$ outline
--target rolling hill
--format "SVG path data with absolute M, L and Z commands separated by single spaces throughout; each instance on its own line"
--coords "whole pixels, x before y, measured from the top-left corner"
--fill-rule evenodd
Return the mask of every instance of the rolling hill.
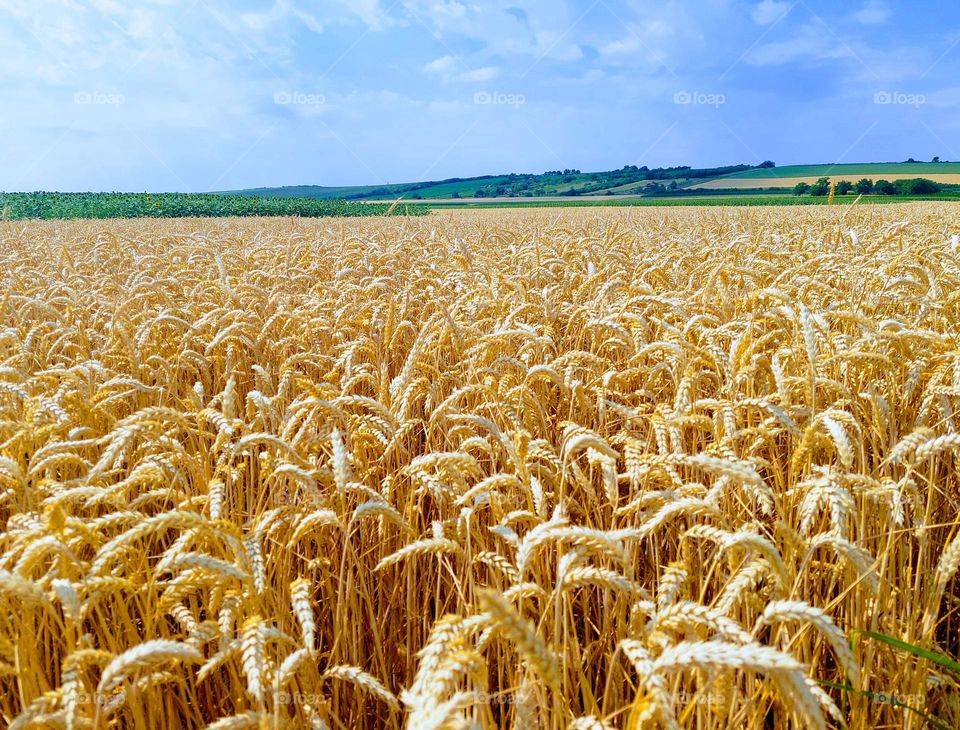
M 681 188 L 694 182 L 710 180 L 723 175 L 761 168 L 748 165 L 735 165 L 713 168 L 692 168 L 688 166 L 665 168 L 654 168 L 627 165 L 617 170 L 585 173 L 575 169 L 550 171 L 540 174 L 507 174 L 372 186 L 334 187 L 308 185 L 273 188 L 257 188 L 229 191 L 224 193 L 259 197 L 334 198 L 353 200 L 392 200 L 402 196 L 407 200 L 429 199 L 470 198 L 623 195 L 657 191 L 666 188 Z M 763 165 L 773 166 L 772 162 Z
M 692 168 L 687 166 L 652 168 L 628 165 L 618 170 L 585 173 L 574 169 L 550 171 L 540 174 L 506 174 L 417 182 L 359 186 L 326 186 L 308 185 L 237 190 L 224 193 L 261 197 L 363 200 L 370 201 L 394 200 L 402 196 L 407 201 L 432 200 L 575 197 L 644 196 L 700 191 L 706 193 L 790 189 L 799 182 L 813 182 L 820 177 L 855 181 L 861 178 L 896 180 L 923 177 L 942 183 L 960 185 L 960 162 L 855 163 L 776 166 L 770 161 L 760 165 L 736 165 L 713 168 Z

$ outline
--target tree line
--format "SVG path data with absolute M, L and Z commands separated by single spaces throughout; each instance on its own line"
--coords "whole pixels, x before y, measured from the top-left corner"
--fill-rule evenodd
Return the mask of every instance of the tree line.
M 926 195 L 939 193 L 942 189 L 938 183 L 925 178 L 901 179 L 892 182 L 884 179 L 872 180 L 865 177 L 854 183 L 847 180 L 836 181 L 834 192 L 839 195 L 855 193 L 860 194 L 895 195 Z M 800 182 L 793 189 L 793 195 L 827 196 L 830 192 L 831 184 L 829 177 L 822 177 L 812 184 Z

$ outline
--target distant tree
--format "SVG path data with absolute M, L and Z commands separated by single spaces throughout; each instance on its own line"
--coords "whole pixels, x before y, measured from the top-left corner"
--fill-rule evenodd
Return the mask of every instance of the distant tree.
M 874 182 L 874 192 L 883 195 L 895 195 L 897 191 L 895 185 L 889 181 L 881 179 Z
M 830 190 L 830 181 L 828 177 L 821 177 L 810 187 L 810 194 L 814 196 L 827 196 Z
M 934 194 L 940 192 L 940 186 L 932 180 L 921 178 L 898 180 L 894 184 L 897 194 L 904 195 L 925 195 Z
M 915 163 L 916 161 L 915 159 L 911 157 L 912 158 L 908 158 L 907 163 Z
M 924 178 L 916 179 L 911 186 L 910 191 L 913 194 L 935 194 L 941 192 L 941 186 L 934 181 Z
M 459 191 L 454 191 L 452 194 L 452 198 L 456 199 L 460 199 L 461 195 L 460 195 Z
M 479 188 L 474 192 L 474 197 L 479 198 L 483 198 L 487 197 L 487 194 L 483 188 Z
M 758 165 L 759 168 L 772 168 L 776 167 L 775 163 L 773 161 L 767 160 Z
M 935 156 L 932 158 L 932 162 L 934 163 L 938 163 L 941 161 L 939 156 Z
M 676 180 L 672 180 L 669 185 L 667 189 L 674 190 L 678 189 L 678 184 Z
M 856 184 L 855 189 L 858 194 L 870 194 L 874 188 L 874 184 L 872 180 L 865 178 L 861 178 Z
M 837 183 L 835 189 L 835 193 L 839 195 L 845 195 L 850 193 L 853 191 L 854 187 L 853 183 L 846 180 L 842 180 Z
M 808 183 L 804 182 L 800 182 L 795 185 L 793 189 L 793 194 L 798 196 L 808 194 L 810 191 L 811 187 Z

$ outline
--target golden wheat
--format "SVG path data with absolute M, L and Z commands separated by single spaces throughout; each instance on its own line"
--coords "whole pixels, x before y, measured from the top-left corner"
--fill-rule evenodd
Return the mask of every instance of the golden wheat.
M 7 727 L 122 728 L 644 728 L 923 727 L 929 717 L 960 727 L 957 675 L 872 637 L 881 633 L 948 656 L 957 654 L 960 547 L 960 214 L 933 203 L 849 208 L 603 209 L 448 212 L 422 218 L 1 223 L 0 362 L 0 725 Z

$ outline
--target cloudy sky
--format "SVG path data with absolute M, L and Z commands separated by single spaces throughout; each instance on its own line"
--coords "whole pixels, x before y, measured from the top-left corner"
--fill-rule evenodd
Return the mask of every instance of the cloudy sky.
M 600 171 L 629 164 L 710 166 L 772 159 L 778 163 L 960 159 L 960 3 L 921 0 L 413 0 L 2 0 L 0 15 L 0 190 L 202 191 L 291 184 L 364 184 L 565 168 Z

